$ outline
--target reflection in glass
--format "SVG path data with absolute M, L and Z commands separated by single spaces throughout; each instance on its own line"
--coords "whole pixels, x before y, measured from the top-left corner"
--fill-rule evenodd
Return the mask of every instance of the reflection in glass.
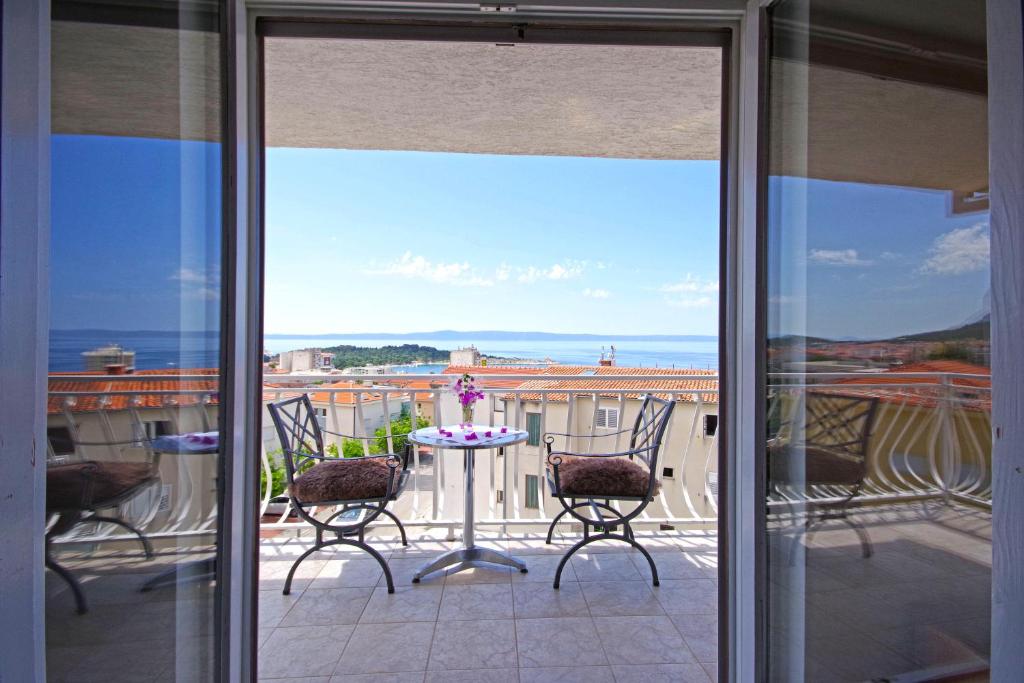
M 842 681 L 924 679 L 955 675 L 988 676 L 991 551 L 991 450 L 988 289 L 989 255 L 984 3 L 935 0 L 893 5 L 806 0 L 781 0 L 770 11 L 767 215 L 767 412 L 768 666 L 771 680 Z
M 214 559 L 216 551 L 220 335 L 221 173 L 218 10 L 214 3 L 168 8 L 145 3 L 95 15 L 82 3 L 55 2 L 52 26 L 52 148 L 51 330 L 48 417 L 46 576 L 47 671 L 49 681 L 195 681 L 212 679 L 214 672 Z

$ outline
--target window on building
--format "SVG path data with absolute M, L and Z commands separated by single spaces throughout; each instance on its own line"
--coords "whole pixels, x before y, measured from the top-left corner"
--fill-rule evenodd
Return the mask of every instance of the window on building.
M 173 424 L 169 421 L 162 420 L 158 421 L 144 421 L 133 425 L 134 438 L 139 442 L 147 441 L 151 441 L 161 436 L 169 435 L 173 433 Z
M 65 427 L 52 427 L 47 429 L 47 436 L 51 449 L 55 455 L 69 455 L 74 454 L 75 449 L 69 428 Z
M 504 491 L 500 489 L 499 489 L 497 490 L 496 491 L 496 504 L 500 504 L 504 502 Z
M 526 413 L 528 434 L 527 445 L 532 446 L 539 446 L 540 442 L 541 418 L 541 413 Z
M 529 509 L 539 509 L 539 481 L 537 475 L 525 475 L 525 507 Z
M 674 468 L 670 467 L 663 467 L 663 477 L 668 478 L 674 478 Z
M 718 415 L 705 415 L 703 418 L 704 436 L 711 437 L 715 435 L 717 431 L 718 419 Z
M 597 412 L 596 423 L 596 428 L 609 429 L 619 429 L 619 408 L 599 408 Z

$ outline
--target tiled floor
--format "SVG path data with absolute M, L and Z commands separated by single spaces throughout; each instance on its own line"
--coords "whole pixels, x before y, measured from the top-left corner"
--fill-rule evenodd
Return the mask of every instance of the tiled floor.
M 661 573 L 661 587 L 652 587 L 648 566 L 642 555 L 621 544 L 603 543 L 575 556 L 563 574 L 560 590 L 553 590 L 552 579 L 560 557 L 575 539 L 567 538 L 549 546 L 539 536 L 514 540 L 482 539 L 479 544 L 508 550 L 528 562 L 528 574 L 503 570 L 474 570 L 448 575 L 440 573 L 411 585 L 412 572 L 432 557 L 456 544 L 439 541 L 413 541 L 408 548 L 388 542 L 384 547 L 395 579 L 396 593 L 388 595 L 380 568 L 356 550 L 327 551 L 301 565 L 290 596 L 280 595 L 283 578 L 294 557 L 306 546 L 306 539 L 264 542 L 262 559 L 259 662 L 261 681 L 323 682 L 374 681 L 683 681 L 709 683 L 717 673 L 717 572 L 716 539 L 711 533 L 664 533 L 646 540 Z
M 456 544 L 421 536 L 406 548 L 386 538 L 371 541 L 388 559 L 398 591 L 389 596 L 378 564 L 356 549 L 337 547 L 312 555 L 300 568 L 290 596 L 280 594 L 287 571 L 312 540 L 281 535 L 262 541 L 259 604 L 259 673 L 262 681 L 289 680 L 293 683 L 369 681 L 708 681 L 715 676 L 717 655 L 717 559 L 715 534 L 679 531 L 640 538 L 656 559 L 662 581 L 653 589 L 644 557 L 620 544 L 595 544 L 571 560 L 557 592 L 550 586 L 556 565 L 574 537 L 565 537 L 548 547 L 538 535 L 509 539 L 483 538 L 479 543 L 507 549 L 527 561 L 529 573 L 489 570 L 433 575 L 417 585 L 410 584 L 417 567 Z M 807 681 L 861 681 L 947 664 L 984 661 L 989 645 L 991 547 L 989 515 L 967 508 L 924 504 L 858 513 L 874 544 L 874 556 L 863 559 L 856 535 L 840 523 L 829 523 L 792 556 L 793 527 L 782 526 L 772 537 L 769 572 L 770 662 L 777 680 L 788 680 L 798 674 Z M 59 558 L 84 583 L 90 613 L 77 616 L 67 586 L 47 571 L 48 681 L 64 683 L 192 682 L 208 679 L 200 662 L 211 660 L 213 587 L 201 583 L 140 593 L 142 583 L 167 566 L 203 555 L 161 551 L 155 560 L 145 560 L 136 548 L 99 547 L 60 551 Z

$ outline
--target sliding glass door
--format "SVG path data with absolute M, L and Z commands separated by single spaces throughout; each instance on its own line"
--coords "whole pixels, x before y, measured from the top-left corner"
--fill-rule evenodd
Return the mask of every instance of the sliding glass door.
M 53 2 L 52 41 L 52 161 L 51 318 L 47 428 L 46 636 L 48 681 L 211 681 L 217 674 L 218 583 L 214 579 L 220 547 L 222 466 L 222 146 L 221 3 L 87 3 Z
M 990 416 L 988 159 L 985 6 L 983 0 L 849 3 L 824 0 L 781 0 L 768 10 L 766 235 L 767 337 L 766 439 L 761 454 L 766 463 L 767 653 L 769 680 L 929 680 L 956 675 L 987 677 L 990 638 L 992 469 Z

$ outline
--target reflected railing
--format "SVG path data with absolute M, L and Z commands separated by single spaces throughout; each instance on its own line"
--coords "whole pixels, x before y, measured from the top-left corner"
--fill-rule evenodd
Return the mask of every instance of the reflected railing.
M 667 432 L 658 478 L 661 485 L 658 498 L 637 521 L 641 527 L 715 527 L 718 518 L 717 375 L 583 375 L 489 374 L 480 367 L 476 377 L 486 397 L 475 407 L 474 422 L 537 430 L 539 438 L 478 461 L 478 524 L 505 529 L 549 523 L 558 510 L 548 491 L 542 436 L 549 432 L 573 433 L 575 438 L 555 437 L 557 450 L 597 451 L 613 417 L 616 430 L 630 427 L 644 390 L 680 401 Z M 868 450 L 867 475 L 856 502 L 863 505 L 936 497 L 991 508 L 991 393 L 988 375 L 883 372 L 869 373 L 771 374 L 767 412 L 769 425 L 797 407 L 799 397 L 811 390 L 878 396 L 879 412 Z M 49 426 L 68 428 L 74 454 L 49 453 L 51 463 L 70 459 L 129 460 L 152 456 L 153 423 L 163 423 L 162 431 L 177 434 L 215 429 L 217 405 L 216 377 L 184 374 L 160 379 L 159 388 L 139 388 L 140 375 L 102 376 L 103 390 L 96 391 L 97 375 L 61 376 L 59 388 L 51 381 Z M 391 451 L 402 435 L 391 432 L 394 418 L 415 413 L 428 426 L 461 422 L 461 410 L 448 388 L 452 375 L 315 375 L 267 375 L 263 404 L 308 392 L 327 429 L 357 436 L 379 435 L 381 446 Z M 120 512 L 152 538 L 208 534 L 215 523 L 214 458 L 188 454 L 161 455 L 161 487 L 124 504 Z M 409 486 L 392 509 L 408 527 L 457 529 L 461 527 L 462 461 L 456 450 L 413 449 Z M 281 463 L 269 418 L 264 411 L 259 457 L 262 474 L 260 513 L 262 531 L 300 531 L 306 528 L 273 485 L 281 480 Z M 804 501 L 825 502 L 848 495 L 844 487 L 823 485 L 795 491 L 778 490 L 768 504 L 790 509 Z M 119 529 L 102 527 L 82 530 L 64 540 L 78 542 L 120 538 Z M 629 434 L 609 438 L 617 451 Z M 327 442 L 343 451 L 345 446 L 328 435 Z M 557 381 L 558 388 L 547 388 L 537 381 Z

